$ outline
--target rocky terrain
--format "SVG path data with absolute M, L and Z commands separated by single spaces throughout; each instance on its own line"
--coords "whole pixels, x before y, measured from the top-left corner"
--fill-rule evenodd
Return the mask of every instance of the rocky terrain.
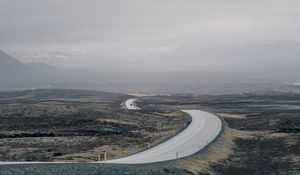
M 61 174 L 65 175 L 74 174 L 84 174 L 88 172 L 93 175 L 101 173 L 110 174 L 132 174 L 136 175 L 143 174 L 214 174 L 260 174 L 300 174 L 300 153 L 299 148 L 300 132 L 300 94 L 294 93 L 266 92 L 251 93 L 223 95 L 196 95 L 188 94 L 165 96 L 139 97 L 138 105 L 144 110 L 134 112 L 117 108 L 122 99 L 117 98 L 103 104 L 95 102 L 91 103 L 77 104 L 71 108 L 63 107 L 71 104 L 59 105 L 61 109 L 68 111 L 59 116 L 54 115 L 55 121 L 60 121 L 67 129 L 54 125 L 57 130 L 58 138 L 64 138 L 60 134 L 65 135 L 70 134 L 69 139 L 73 136 L 89 138 L 90 142 L 80 143 L 93 150 L 93 154 L 97 150 L 110 148 L 109 144 L 104 147 L 97 147 L 103 138 L 112 140 L 122 133 L 122 138 L 126 138 L 126 143 L 115 142 L 117 151 L 136 145 L 140 145 L 145 142 L 140 141 L 138 134 L 134 132 L 147 125 L 146 131 L 150 132 L 148 136 L 155 133 L 155 124 L 157 120 L 168 123 L 172 123 L 171 127 L 180 127 L 185 118 L 175 111 L 183 109 L 201 109 L 214 113 L 222 118 L 224 123 L 223 132 L 209 147 L 190 157 L 174 161 L 153 164 L 139 165 L 80 164 L 44 165 L 22 165 L 0 166 L 4 174 L 46 174 Z M 20 138 L 16 130 L 6 129 L 12 126 L 16 126 L 19 122 L 15 119 L 9 121 L 15 124 L 3 127 L 3 123 L 8 124 L 7 113 L 12 113 L 17 116 L 17 111 L 23 110 L 22 105 L 30 105 L 21 103 L 16 107 L 16 101 L 10 102 L 6 101 L 1 103 L 1 123 L 2 145 L 1 150 L 6 147 L 6 151 L 1 153 L 2 158 L 14 160 L 7 152 L 13 148 L 22 145 L 13 143 L 7 149 L 8 140 L 12 141 Z M 117 133 L 106 132 L 110 134 L 104 136 L 101 128 L 94 136 L 92 131 L 96 129 L 98 125 L 92 125 L 96 121 L 102 126 L 106 122 L 118 120 L 124 124 L 116 126 Z M 78 153 L 82 147 L 72 147 L 78 151 L 66 153 L 61 147 L 57 146 L 57 150 L 49 150 L 53 157 L 59 157 L 51 160 L 58 160 L 71 158 L 77 160 L 76 156 L 70 156 Z M 75 120 L 80 123 L 81 129 L 68 125 L 68 113 L 72 116 L 78 115 L 81 120 Z M 76 141 L 72 140 L 64 145 L 71 147 Z M 55 138 L 54 136 L 36 137 L 39 138 Z M 30 135 L 21 139 L 35 138 Z M 130 151 L 125 151 L 121 155 L 129 154 Z M 152 137 L 154 143 L 158 135 Z M 23 154 L 15 154 L 18 159 Z M 38 155 L 39 151 L 29 154 Z M 31 134 L 35 130 L 27 129 Z M 94 143 L 91 138 L 98 138 Z M 40 131 L 46 132 L 41 126 Z M 83 132 L 84 128 L 91 128 Z M 118 116 L 112 119 L 111 115 Z M 43 110 L 43 105 L 38 108 Z M 166 133 L 172 129 L 166 129 Z M 82 136 L 85 132 L 88 136 Z M 88 156 L 82 156 L 79 160 Z M 130 125 L 135 122 L 136 126 Z M 72 101 L 71 106 L 76 102 Z M 94 116 L 101 116 L 100 119 Z M 39 101 L 39 105 L 44 104 Z M 44 143 L 39 140 L 39 144 Z M 67 119 L 58 119 L 63 117 Z
M 102 154 L 106 151 L 109 158 L 114 158 L 124 156 L 144 149 L 148 147 L 148 143 L 152 146 L 173 135 L 174 131 L 178 131 L 184 126 L 185 118 L 184 114 L 179 112 L 165 113 L 144 113 L 141 111 L 129 111 L 125 109 L 120 109 L 120 103 L 130 96 L 124 95 L 89 91 L 67 90 L 38 90 L 31 91 L 0 93 L 0 161 L 96 161 L 98 153 Z M 157 128 L 158 121 L 164 126 L 159 135 Z M 145 131 L 144 136 L 140 135 L 143 128 Z
M 188 169 L 196 169 L 197 173 L 210 174 L 295 174 L 300 173 L 300 152 L 299 148 L 300 132 L 300 94 L 292 93 L 268 92 L 253 93 L 230 95 L 203 96 L 189 95 L 179 95 L 168 97 L 148 97 L 144 98 L 144 103 L 140 105 L 151 110 L 155 109 L 164 110 L 171 108 L 175 110 L 185 108 L 198 108 L 215 113 L 224 119 L 226 125 L 224 138 L 220 138 L 216 146 L 222 146 L 209 156 L 209 166 L 201 166 L 196 164 L 193 166 L 188 166 Z M 223 154 L 227 156 L 219 158 Z M 191 162 L 185 162 L 187 165 Z M 231 139 L 232 143 L 228 144 Z

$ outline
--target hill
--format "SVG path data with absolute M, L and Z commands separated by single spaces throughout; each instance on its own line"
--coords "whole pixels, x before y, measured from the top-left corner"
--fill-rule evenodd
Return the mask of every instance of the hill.
M 3 83 L 30 83 L 42 80 L 43 75 L 40 74 L 42 73 L 34 69 L 30 66 L 20 62 L 15 58 L 9 55 L 2 51 L 0 51 L 0 82 Z

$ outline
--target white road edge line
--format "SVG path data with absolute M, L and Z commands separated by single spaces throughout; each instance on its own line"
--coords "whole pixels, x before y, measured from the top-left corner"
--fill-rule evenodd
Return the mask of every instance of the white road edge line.
M 142 164 L 174 160 L 177 158 L 181 158 L 189 156 L 194 154 L 198 152 L 204 148 L 210 143 L 216 139 L 222 129 L 222 122 L 220 118 L 214 115 L 204 111 L 198 110 L 181 110 L 190 115 L 192 119 L 191 123 L 188 127 L 177 135 L 170 139 L 154 147 L 139 153 L 129 156 L 122 158 L 105 161 L 107 163 L 122 164 Z M 59 164 L 66 163 L 71 164 L 80 162 L 0 162 L 0 165 L 27 164 Z M 127 109 L 134 110 L 140 109 L 134 103 L 137 99 L 130 99 L 125 102 L 125 106 Z M 105 163 L 102 161 L 98 162 L 87 162 L 90 163 Z
M 204 111 L 198 110 L 181 110 L 191 116 L 192 120 L 189 126 L 179 134 L 172 138 L 154 147 L 139 153 L 129 156 L 122 158 L 107 161 L 107 163 L 126 164 L 142 164 L 160 162 L 164 161 L 173 160 L 177 158 L 181 158 L 189 156 L 194 154 L 198 152 L 204 148 L 210 143 L 218 136 L 222 129 L 222 122 L 219 117 Z M 131 106 L 132 99 L 129 100 L 127 104 Z

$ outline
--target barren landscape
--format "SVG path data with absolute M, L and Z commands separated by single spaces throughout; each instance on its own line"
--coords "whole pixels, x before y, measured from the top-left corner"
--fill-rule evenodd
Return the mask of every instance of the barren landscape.
M 27 91 L 16 93 L 0 93 L 0 100 L 1 127 L 0 138 L 0 161 L 72 161 L 81 162 L 98 161 L 97 157 L 98 153 L 102 155 L 106 152 L 109 159 L 125 156 L 145 149 L 149 146 L 151 147 L 172 136 L 177 132 L 184 128 L 184 124 L 189 116 L 180 112 L 150 113 L 144 113 L 141 111 L 129 111 L 120 107 L 123 101 L 130 96 L 124 95 L 89 91 L 69 90 L 38 90 L 36 91 Z M 158 122 L 162 123 L 162 130 L 158 133 L 157 124 Z M 145 129 L 144 136 L 141 135 L 141 129 Z
M 75 0 L 0 0 L 0 175 L 264 175 L 300 175 L 300 0 L 223 0 L 219 1 L 203 0 L 165 0 L 161 1 L 141 0 Z
M 107 152 L 109 159 L 125 156 L 146 149 L 149 141 L 152 146 L 172 136 L 174 129 L 178 132 L 185 127 L 188 116 L 176 111 L 183 109 L 200 109 L 208 111 L 217 115 L 223 119 L 224 126 L 222 134 L 209 146 L 195 155 L 175 161 L 170 161 L 157 164 L 135 165 L 91 164 L 24 165 L 20 166 L 14 165 L 0 165 L 1 174 L 38 174 L 42 172 L 46 174 L 82 174 L 85 170 L 95 175 L 102 171 L 106 174 L 119 174 L 120 172 L 128 174 L 153 174 L 293 174 L 299 173 L 299 131 L 300 95 L 295 93 L 264 92 L 230 95 L 190 95 L 186 94 L 166 96 L 148 96 L 140 97 L 137 103 L 144 111 L 131 111 L 120 108 L 125 99 L 131 96 L 116 94 L 111 94 L 93 91 L 61 90 L 37 90 L 20 92 L 12 98 L 10 93 L 1 93 L 1 161 L 73 161 L 85 162 L 97 160 L 97 153 Z M 156 127 L 158 121 L 162 122 L 163 127 L 161 140 Z M 52 92 L 69 95 L 51 97 Z M 142 128 L 146 130 L 144 139 L 139 133 Z

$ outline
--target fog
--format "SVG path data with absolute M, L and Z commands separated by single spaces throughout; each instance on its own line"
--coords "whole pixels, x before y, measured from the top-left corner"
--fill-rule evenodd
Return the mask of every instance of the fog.
M 158 1 L 142 0 L 131 0 L 127 1 L 117 0 L 53 0 L 49 1 L 29 0 L 24 1 L 10 0 L 1 0 L 0 5 L 0 50 L 13 57 L 3 56 L 2 60 L 0 87 L 7 82 L 12 83 L 28 82 L 49 83 L 65 82 L 78 83 L 82 82 L 105 83 L 173 83 L 179 84 L 208 83 L 282 83 L 299 82 L 300 66 L 300 22 L 300 2 L 296 0 L 254 0 L 250 1 L 242 0 L 211 1 L 207 0 L 191 0 L 187 1 L 173 0 Z M 14 69 L 11 63 L 5 63 L 4 58 L 15 59 L 26 65 L 24 69 L 19 63 Z M 28 76 L 23 78 L 20 74 Z M 11 70 L 23 70 L 11 72 Z

